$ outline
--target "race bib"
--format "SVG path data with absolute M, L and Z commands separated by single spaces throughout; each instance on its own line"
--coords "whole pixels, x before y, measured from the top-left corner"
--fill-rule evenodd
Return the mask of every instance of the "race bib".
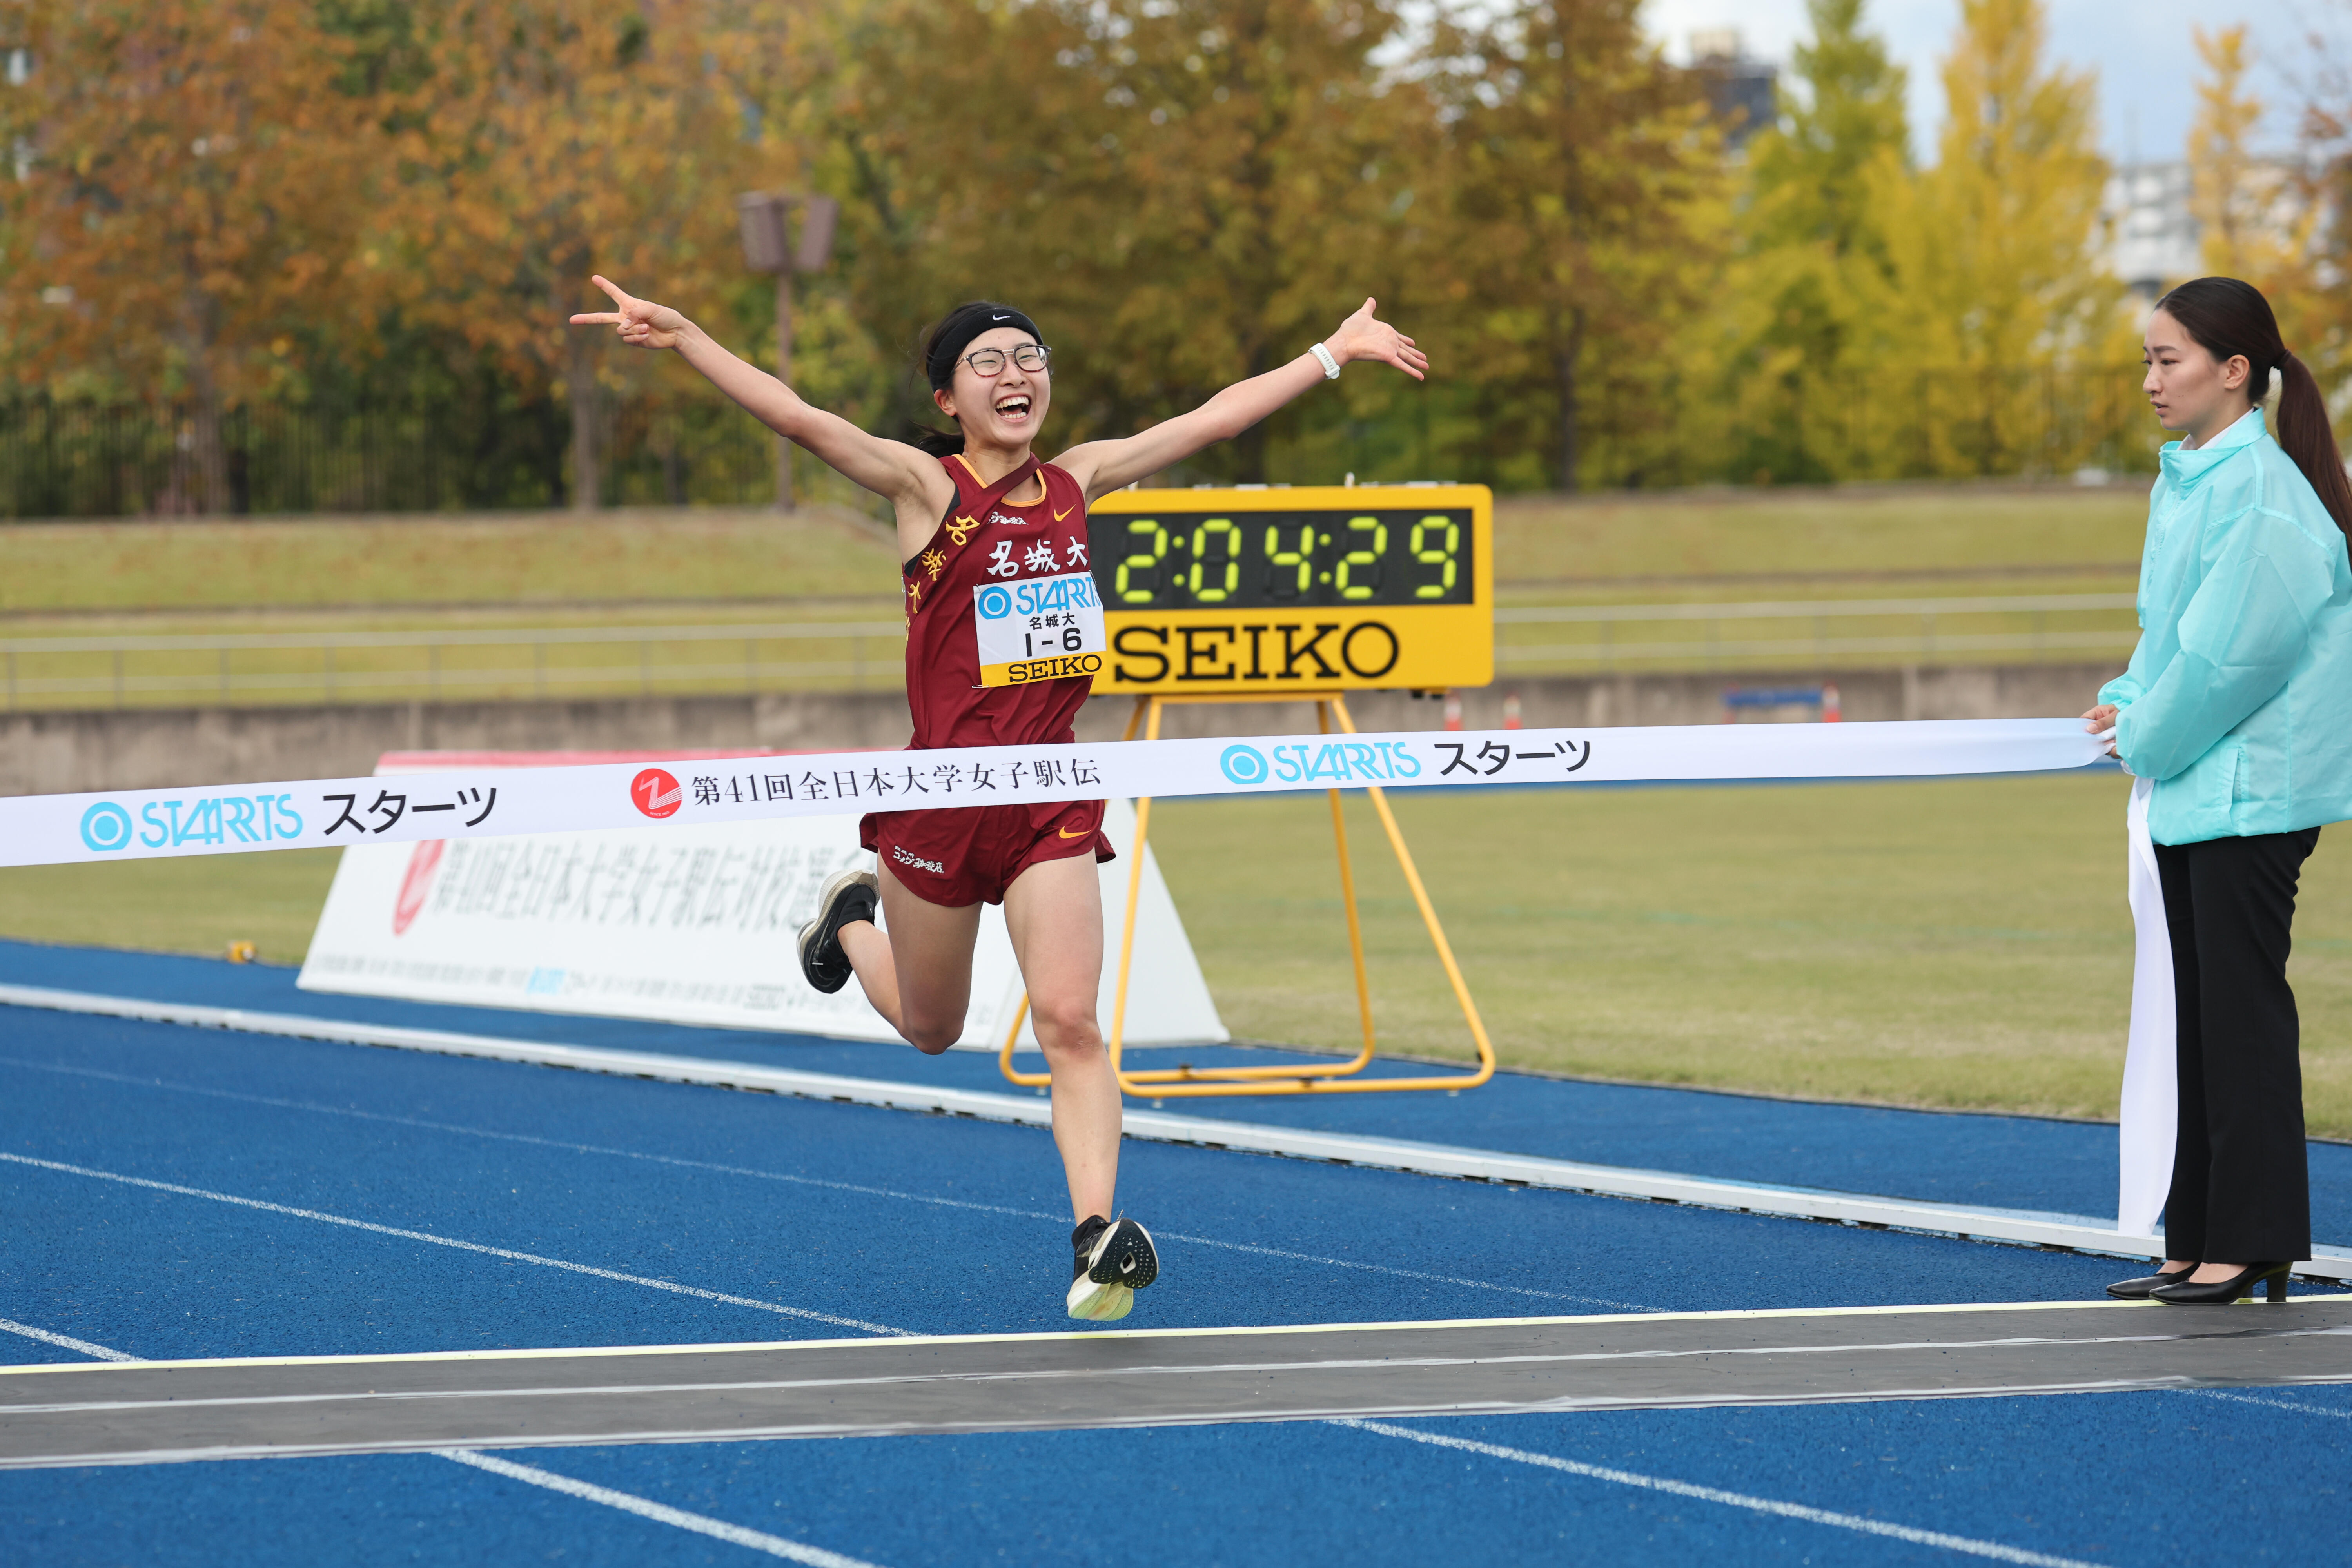
M 1091 574 L 1082 573 L 981 585 L 975 588 L 975 627 L 981 683 L 986 687 L 1010 686 L 1061 678 L 1096 675 L 1102 668 L 1107 642 L 1103 608 Z

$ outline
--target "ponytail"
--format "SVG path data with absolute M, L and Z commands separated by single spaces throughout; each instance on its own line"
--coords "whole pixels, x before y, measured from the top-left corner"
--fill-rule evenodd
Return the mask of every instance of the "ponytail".
M 2352 478 L 2348 479 L 2323 395 L 2313 374 L 2305 363 L 2289 353 L 2278 366 L 2283 384 L 2278 412 L 2276 439 L 2309 482 L 2339 528 L 2352 535 Z
M 943 458 L 961 454 L 964 450 L 965 441 L 961 430 L 944 432 L 917 422 L 910 425 L 910 443 L 932 456 Z
M 2340 530 L 2352 536 L 2352 489 L 2321 391 L 2309 368 L 2284 347 L 2270 304 L 2255 288 L 2236 279 L 2208 277 L 2180 284 L 2159 300 L 2154 309 L 2170 316 L 2220 363 L 2242 355 L 2252 367 L 2244 390 L 2256 405 L 2267 397 L 2271 371 L 2277 370 L 2282 383 L 2275 437 Z

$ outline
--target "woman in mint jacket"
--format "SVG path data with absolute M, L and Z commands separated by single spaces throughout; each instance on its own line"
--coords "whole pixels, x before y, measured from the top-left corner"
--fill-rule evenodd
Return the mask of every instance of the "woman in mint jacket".
M 2256 289 L 2234 279 L 2207 278 L 2182 284 L 2158 302 L 2146 328 L 2147 391 L 2161 425 L 2185 437 L 2162 448 L 2137 592 L 2141 636 L 2126 673 L 2104 688 L 2086 719 L 2132 774 L 2154 781 L 2148 813 L 2173 957 L 2176 997 L 2179 1127 L 2165 1224 L 2169 1257 L 2158 1275 L 2111 1286 L 2111 1294 L 2177 1302 L 2234 1301 L 2264 1283 L 2276 1300 L 2292 1265 L 2311 1253 L 2296 1006 L 2284 975 L 2299 871 L 2325 824 L 2352 817 L 2352 578 L 2345 531 L 2352 523 L 2352 491 L 2315 377 L 2283 345 L 2271 308 Z M 2283 380 L 2275 439 L 2260 407 L 2274 373 Z

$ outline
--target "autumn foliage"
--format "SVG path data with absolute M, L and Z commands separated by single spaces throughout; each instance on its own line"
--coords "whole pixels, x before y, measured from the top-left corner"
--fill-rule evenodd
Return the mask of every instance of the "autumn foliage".
M 815 399 L 891 434 L 927 412 L 909 363 L 922 324 L 964 298 L 1010 298 L 1054 339 L 1057 436 L 1073 439 L 1143 426 L 1299 352 L 1369 294 L 1432 351 L 1439 374 L 1427 387 L 1353 376 L 1197 464 L 1203 479 L 1335 479 L 1341 468 L 1552 487 L 2036 471 L 2138 453 L 2129 303 L 2105 269 L 2094 81 L 2047 63 L 2041 0 L 1967 0 L 1941 75 L 1948 110 L 1937 142 L 1916 157 L 1903 117 L 1904 84 L 1856 0 L 1816 0 L 1774 123 L 1741 147 L 1708 112 L 1703 75 L 1669 61 L 1631 0 L 0 0 L 0 47 L 15 60 L 0 105 L 15 178 L 0 180 L 0 356 L 20 388 L 151 405 L 178 423 L 194 506 L 232 505 L 224 418 L 238 408 L 471 397 L 475 425 L 550 431 L 539 495 L 589 506 L 613 493 L 617 423 L 652 407 L 730 419 L 680 368 L 562 325 L 597 270 L 686 310 L 757 359 L 772 340 L 771 290 L 741 266 L 732 198 L 749 189 L 820 190 L 844 204 L 834 266 L 801 285 L 794 379 Z M 2198 200 L 2222 263 L 2317 290 L 2300 322 L 2316 343 L 2332 318 L 2318 184 L 2255 175 L 2241 33 L 2211 38 Z

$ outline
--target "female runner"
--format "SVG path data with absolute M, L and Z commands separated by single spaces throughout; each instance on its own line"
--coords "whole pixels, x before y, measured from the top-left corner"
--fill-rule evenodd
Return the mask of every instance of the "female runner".
M 614 310 L 572 316 L 572 325 L 611 324 L 631 346 L 675 350 L 745 409 L 895 508 L 908 619 L 907 686 L 917 748 L 1067 743 L 1092 678 L 1076 675 L 1013 683 L 1006 668 L 1020 654 L 999 647 L 975 613 L 976 592 L 988 584 L 1070 576 L 1077 653 L 1105 651 L 1103 623 L 1087 552 L 1086 504 L 1243 432 L 1354 360 L 1378 360 L 1422 380 L 1428 362 L 1411 340 L 1377 320 L 1370 299 L 1328 338 L 1279 368 L 1224 388 L 1200 407 L 1128 438 L 1085 443 L 1042 465 L 1032 451 L 1051 404 L 1050 350 L 1024 313 L 988 302 L 961 305 L 929 332 L 922 356 L 936 405 L 958 433 L 927 432 L 923 447 L 871 435 L 841 417 L 812 407 L 780 381 L 733 355 L 674 309 L 635 298 L 597 276 Z M 1122 1100 L 1096 1017 L 1104 943 L 1097 861 L 1113 854 L 1101 831 L 1105 802 L 888 812 L 864 818 L 861 838 L 879 861 L 833 879 L 798 943 L 803 973 L 819 990 L 837 991 L 854 973 L 877 1011 L 921 1052 L 940 1054 L 962 1035 L 982 902 L 1001 902 L 1052 1079 L 1052 1123 L 1076 1221 L 1069 1316 L 1105 1321 L 1123 1317 L 1159 1268 L 1149 1233 L 1114 1207 Z M 888 931 L 873 923 L 877 897 Z

